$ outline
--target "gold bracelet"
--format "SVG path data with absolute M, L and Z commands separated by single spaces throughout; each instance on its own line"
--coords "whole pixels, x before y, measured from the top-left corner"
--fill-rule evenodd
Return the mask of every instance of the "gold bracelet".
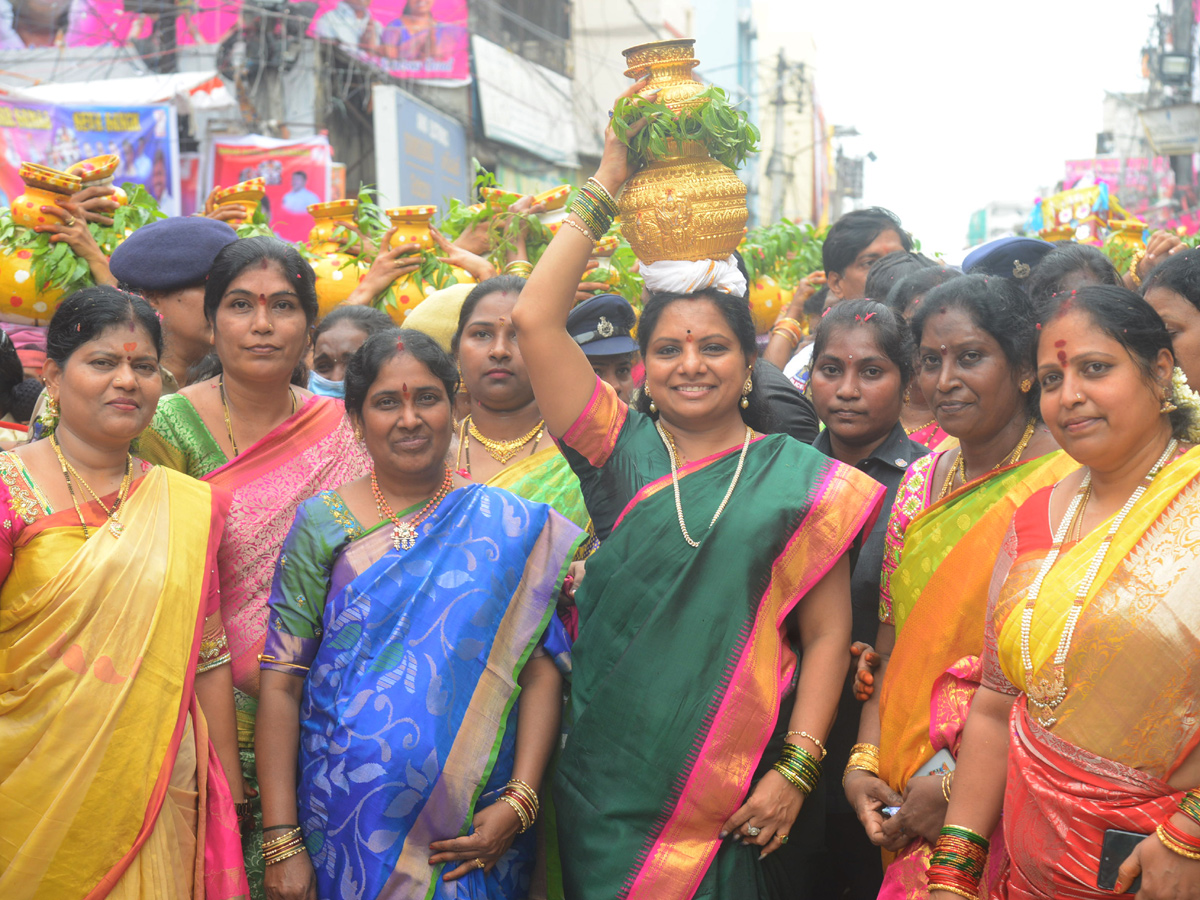
M 585 227 L 575 222 L 569 218 L 563 219 L 563 224 L 567 225 L 573 228 L 581 234 L 588 240 L 590 244 L 594 245 L 596 240 Z
M 867 743 L 855 743 L 851 749 L 851 755 L 861 753 L 871 755 L 877 758 L 880 756 L 880 747 Z
M 514 260 L 507 264 L 503 274 L 509 275 L 513 275 L 524 278 L 528 278 L 533 272 L 533 265 L 527 261 L 523 260 Z
M 811 741 L 820 751 L 820 760 L 824 760 L 828 752 L 821 741 L 805 731 L 787 731 L 784 738 L 794 735 Z
M 942 792 L 947 803 L 949 803 L 951 798 L 950 787 L 950 783 L 953 778 L 954 770 L 949 770 L 943 775 L 942 784 Z
M 1138 267 L 1147 254 L 1147 250 L 1143 248 L 1134 252 L 1131 261 L 1129 272 L 1133 281 L 1136 286 L 1140 287 L 1142 283 L 1142 279 L 1138 271 Z
M 269 851 L 302 836 L 301 828 L 297 826 L 292 828 L 279 837 L 269 840 L 263 840 L 262 845 L 264 851 Z
M 219 656 L 205 660 L 202 655 L 196 667 L 196 674 L 202 674 L 232 662 L 231 655 L 227 651 Z

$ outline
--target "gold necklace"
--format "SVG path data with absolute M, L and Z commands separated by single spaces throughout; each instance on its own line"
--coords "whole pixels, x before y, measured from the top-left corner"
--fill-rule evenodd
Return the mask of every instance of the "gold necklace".
M 1031 629 L 1035 607 L 1043 582 L 1056 562 L 1065 539 L 1091 490 L 1091 472 L 1086 474 L 1054 537 L 1052 546 L 1030 588 L 1022 614 L 1020 634 L 1020 649 L 1025 678 L 1025 692 L 1030 704 L 1038 710 L 1032 713 L 1042 726 L 1048 728 L 1057 722 L 1057 710 L 1070 690 L 1065 677 L 1065 664 L 1075 628 L 1085 601 L 1104 561 L 1116 533 L 1133 507 L 1140 500 L 1155 478 L 1177 450 L 1179 442 L 1172 438 L 1164 452 L 1145 476 L 1112 521 L 1079 584 L 1053 658 L 1051 674 L 1047 677 L 1035 680 L 1031 655 Z
M 234 457 L 239 456 L 239 450 L 233 435 L 230 412 L 225 391 L 223 384 L 223 377 L 220 377 L 218 383 L 225 422 L 229 439 L 233 452 Z M 297 407 L 296 396 L 290 384 L 288 388 L 291 405 L 291 414 L 295 414 Z
M 392 540 L 395 550 L 410 550 L 418 537 L 417 526 L 434 511 L 453 487 L 453 477 L 450 469 L 446 467 L 442 483 L 438 490 L 423 507 L 407 523 L 401 520 L 387 502 L 378 483 L 375 471 L 371 472 L 371 481 L 372 491 L 381 520 L 391 520 L 394 525 Z
M 1031 418 L 1028 422 L 1021 438 L 1012 452 L 989 470 L 993 472 L 1005 466 L 1014 464 L 1019 459 L 1031 440 L 1035 430 L 1036 422 Z M 959 476 L 964 487 L 968 482 L 962 450 L 960 449 L 959 454 L 951 468 L 938 496 L 939 501 L 950 493 L 955 477 Z
M 86 493 L 90 494 L 105 512 L 108 519 L 108 528 L 114 538 L 119 538 L 123 531 L 123 525 L 119 520 L 119 514 L 127 499 L 132 480 L 132 455 L 127 453 L 125 472 L 118 491 L 118 496 L 111 510 L 107 506 L 100 497 L 65 458 L 55 434 L 51 433 L 50 444 L 60 464 L 75 509 L 84 533 L 85 541 L 90 534 L 79 505 L 72 481 L 72 476 L 82 487 Z
M 936 418 L 932 418 L 928 421 L 921 425 L 916 426 L 912 428 L 906 428 L 904 429 L 907 436 L 909 436 L 928 427 L 936 422 Z
M 470 415 L 466 420 L 470 435 L 476 439 L 494 459 L 502 464 L 506 464 L 527 444 L 536 438 L 540 441 L 540 437 L 544 426 L 544 419 L 540 420 L 528 433 L 514 440 L 494 440 L 486 437 L 478 429 Z
M 686 526 L 681 503 L 678 472 L 674 443 L 662 426 L 660 420 L 656 420 L 655 425 L 668 451 L 670 459 L 675 504 L 680 528 L 686 543 L 693 548 L 700 548 L 700 543 L 691 537 Z M 743 445 L 736 470 L 729 486 L 709 525 L 710 531 L 720 517 L 730 499 L 742 472 L 750 441 L 753 435 L 753 429 L 747 426 Z

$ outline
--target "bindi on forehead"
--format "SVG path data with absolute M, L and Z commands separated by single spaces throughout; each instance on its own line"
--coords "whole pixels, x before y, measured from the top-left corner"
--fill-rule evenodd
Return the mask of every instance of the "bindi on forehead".
M 1054 343 L 1057 349 L 1057 358 L 1060 364 L 1065 367 L 1067 363 L 1068 357 L 1065 349 L 1067 342 L 1064 340 L 1058 340 Z
M 694 339 L 692 333 L 689 328 L 686 332 L 685 341 L 691 343 Z

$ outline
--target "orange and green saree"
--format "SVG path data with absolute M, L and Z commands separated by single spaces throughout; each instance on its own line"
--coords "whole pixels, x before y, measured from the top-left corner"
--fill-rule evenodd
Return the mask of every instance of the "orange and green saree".
M 1058 450 L 1039 458 L 1003 468 L 971 482 L 937 501 L 932 475 L 943 453 L 935 453 L 913 464 L 898 492 L 889 524 L 881 587 L 881 621 L 895 626 L 896 642 L 885 673 L 880 696 L 881 742 L 880 778 L 899 792 L 936 751 L 944 748 L 956 755 L 970 705 L 981 679 L 980 666 L 988 592 L 993 565 L 1016 507 L 1038 489 L 1056 482 L 1078 465 Z M 880 897 L 884 900 L 915 900 L 929 895 L 925 875 L 932 847 L 917 838 L 889 865 Z
M 1174 811 L 1184 790 L 1195 786 L 1174 777 L 1200 746 L 1200 568 L 1196 545 L 1200 529 L 1200 448 L 1194 448 L 1162 470 L 1119 528 L 1082 606 L 1066 661 L 1067 694 L 1056 711 L 1057 721 L 1045 728 L 1027 709 L 1021 650 L 1021 621 L 1031 587 L 1052 545 L 1048 488 L 1031 498 L 1019 511 L 996 567 L 983 665 L 983 685 L 1019 697 L 1012 710 L 1003 825 L 1009 860 L 993 898 L 1098 900 L 1113 894 L 1095 887 L 1104 832 L 1113 829 L 1149 834 Z M 1110 525 L 1106 520 L 1075 544 L 1067 544 L 1043 582 L 1031 622 L 1029 647 L 1035 680 L 1047 677 L 1077 590 Z
M 232 798 L 194 693 L 195 670 L 205 617 L 216 613 L 215 558 L 226 511 L 207 484 L 155 467 L 138 482 L 123 509 L 124 531 L 118 539 L 104 526 L 105 515 L 95 503 L 83 508 L 91 535 L 85 540 L 75 509 L 52 513 L 14 453 L 0 455 L 0 508 L 5 516 L 0 534 L 0 820 L 0 895 L 9 900 L 240 899 L 248 894 Z

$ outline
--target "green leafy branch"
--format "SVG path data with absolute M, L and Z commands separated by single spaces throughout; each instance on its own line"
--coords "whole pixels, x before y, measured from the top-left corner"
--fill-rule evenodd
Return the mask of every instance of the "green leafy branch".
M 612 122 L 615 134 L 628 149 L 631 164 L 641 167 L 648 162 L 676 155 L 683 143 L 694 142 L 703 144 L 712 158 L 734 170 L 740 168 L 750 154 L 757 152 L 760 133 L 745 113 L 730 102 L 725 91 L 714 84 L 695 96 L 697 104 L 683 109 L 677 113 L 667 105 L 637 96 L 621 99 L 616 103 Z M 633 127 L 644 119 L 647 125 L 635 133 Z
M 644 287 L 644 279 L 636 269 L 638 262 L 632 247 L 622 239 L 616 250 L 606 259 L 601 259 L 598 268 L 587 271 L 581 281 L 602 283 L 628 301 L 637 311 L 641 311 L 641 299 Z

